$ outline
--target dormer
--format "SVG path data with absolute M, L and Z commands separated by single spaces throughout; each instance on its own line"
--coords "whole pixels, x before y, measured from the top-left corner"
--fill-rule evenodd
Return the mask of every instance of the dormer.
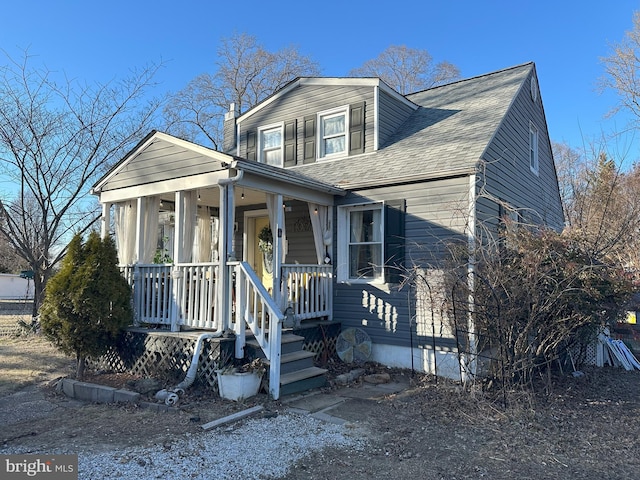
M 317 162 L 351 159 L 363 154 L 374 152 L 382 148 L 393 133 L 418 106 L 406 99 L 377 78 L 298 78 L 287 85 L 244 114 L 238 116 L 232 108 L 225 118 L 225 151 L 247 159 L 279 167 L 290 167 Z

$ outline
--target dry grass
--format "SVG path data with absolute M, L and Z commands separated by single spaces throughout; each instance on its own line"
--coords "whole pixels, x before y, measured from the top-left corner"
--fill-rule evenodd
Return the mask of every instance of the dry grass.
M 65 355 L 57 350 L 47 339 L 39 335 L 23 335 L 18 337 L 14 336 L 8 336 L 0 337 L 0 397 L 15 392 L 28 385 L 46 382 L 62 376 L 73 375 L 75 368 L 75 362 L 73 358 Z

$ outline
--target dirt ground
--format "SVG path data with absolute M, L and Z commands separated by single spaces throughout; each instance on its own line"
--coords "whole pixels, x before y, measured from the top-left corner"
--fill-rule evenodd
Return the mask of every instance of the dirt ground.
M 372 400 L 352 398 L 329 412 L 364 427 L 358 431 L 366 431 L 368 447 L 361 451 L 326 449 L 299 461 L 285 479 L 348 479 L 393 478 L 449 479 L 514 479 L 640 479 L 640 458 L 638 451 L 640 428 L 640 372 L 626 372 L 620 369 L 606 368 L 586 371 L 583 377 L 566 376 L 560 379 L 550 396 L 511 395 L 509 407 L 505 408 L 501 401 L 462 391 L 457 384 L 396 370 L 390 371 L 392 378 L 406 380 L 410 387 L 400 393 Z M 0 337 L 0 412 L 4 420 L 0 432 L 0 453 L 14 447 L 43 452 L 63 446 L 81 451 L 111 450 L 132 445 L 165 445 L 175 438 L 202 432 L 201 424 L 257 404 L 265 405 L 264 415 L 274 415 L 288 407 L 284 402 L 270 400 L 262 394 L 241 404 L 222 400 L 207 388 L 195 388 L 184 397 L 178 413 L 157 413 L 135 406 L 83 404 L 56 393 L 55 384 L 60 377 L 73 375 L 73 361 L 53 350 L 41 336 Z M 127 375 L 91 374 L 86 381 L 130 388 L 134 379 Z M 348 367 L 334 364 L 331 371 L 338 373 Z M 369 365 L 369 371 L 379 371 L 380 367 Z M 335 387 L 327 387 L 326 393 L 336 392 Z M 358 381 L 348 388 L 360 388 Z

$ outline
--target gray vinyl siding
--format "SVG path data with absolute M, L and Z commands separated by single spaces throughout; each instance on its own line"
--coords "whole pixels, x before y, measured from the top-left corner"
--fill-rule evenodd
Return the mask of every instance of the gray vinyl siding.
M 410 106 L 405 103 L 401 102 L 394 98 L 384 91 L 380 89 L 379 94 L 379 101 L 378 136 L 379 148 L 383 148 L 387 143 L 389 139 L 398 128 L 404 123 L 414 110 Z
M 302 264 L 317 264 L 313 234 L 308 209 L 307 203 L 294 200 L 291 204 L 291 211 L 284 212 L 286 236 L 288 243 L 288 253 L 284 263 L 287 264 L 295 263 Z M 241 257 L 243 250 L 243 239 L 246 228 L 244 221 L 244 216 L 245 212 L 255 210 L 267 210 L 266 204 L 260 204 L 236 208 L 236 216 L 235 220 L 238 224 L 238 229 L 235 231 L 233 241 L 234 249 L 237 257 Z
M 322 86 L 304 85 L 296 88 L 287 94 L 273 102 L 269 107 L 257 111 L 241 122 L 239 136 L 240 144 L 239 155 L 245 157 L 247 153 L 246 133 L 266 125 L 297 120 L 296 140 L 296 158 L 297 164 L 302 164 L 304 141 L 304 118 L 326 110 L 355 104 L 359 102 L 365 102 L 365 152 L 373 151 L 374 129 L 374 89 L 370 87 L 336 86 Z
M 436 266 L 446 244 L 451 241 L 465 241 L 466 214 L 468 205 L 469 178 L 465 176 L 426 182 L 355 191 L 339 201 L 339 206 L 363 203 L 363 198 L 374 203 L 406 198 L 405 229 L 405 259 L 407 268 L 417 267 L 426 268 Z M 413 340 L 414 347 L 433 345 L 433 336 L 417 335 L 415 323 L 410 320 L 416 311 L 416 304 L 406 286 L 399 291 L 399 284 L 377 285 L 337 282 L 334 289 L 334 320 L 342 322 L 343 328 L 355 327 L 364 329 L 375 343 L 408 347 Z M 451 335 L 436 335 L 437 348 L 451 348 L 455 343 Z M 439 321 L 436 330 L 440 330 Z
M 291 204 L 291 211 L 286 211 L 285 216 L 286 234 L 288 245 L 288 253 L 284 264 L 300 263 L 298 264 L 316 264 L 317 262 L 313 232 L 307 203 L 294 200 Z
M 168 145 L 162 141 L 155 144 L 151 144 L 131 161 L 103 186 L 102 190 L 106 191 L 136 185 L 142 185 L 159 181 L 201 174 L 219 170 L 219 163 L 206 158 L 202 155 L 176 146 Z M 166 162 L 163 157 L 180 153 L 179 159 Z
M 523 221 L 538 224 L 544 224 L 556 229 L 561 229 L 563 225 L 563 216 L 557 181 L 556 172 L 551 151 L 550 141 L 540 95 L 535 103 L 530 97 L 530 86 L 531 76 L 528 77 L 487 149 L 484 158 L 485 162 L 484 189 L 491 195 L 518 209 Z M 538 129 L 538 148 L 539 170 L 538 176 L 529 169 L 529 121 Z

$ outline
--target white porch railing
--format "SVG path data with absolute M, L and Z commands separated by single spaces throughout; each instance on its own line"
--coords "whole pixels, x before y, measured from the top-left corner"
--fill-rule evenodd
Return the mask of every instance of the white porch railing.
M 321 317 L 327 317 L 330 321 L 332 317 L 332 305 L 333 269 L 332 265 L 294 264 L 287 264 L 282 266 L 282 279 L 283 297 L 286 301 L 285 308 L 291 308 L 295 321 Z
M 145 323 L 153 324 L 170 325 L 172 317 L 171 313 L 172 301 L 172 284 L 171 265 L 143 264 L 121 266 L 121 271 L 133 289 L 133 307 L 136 324 Z
M 214 329 L 214 309 L 216 292 L 215 283 L 218 263 L 170 264 L 140 264 L 121 266 L 121 271 L 133 289 L 134 316 L 137 324 L 141 323 L 176 326 L 181 325 L 204 329 Z M 174 288 L 177 302 L 173 302 Z
M 200 329 L 215 329 L 214 307 L 216 298 L 216 291 L 215 284 L 217 276 L 218 262 L 213 263 L 200 263 L 176 264 L 173 268 L 177 283 L 177 292 L 178 324 Z
M 279 307 L 267 291 L 256 274 L 246 262 L 239 262 L 234 270 L 236 279 L 235 289 L 236 293 L 234 323 L 234 329 L 236 336 L 236 358 L 244 358 L 246 327 L 249 327 L 270 363 L 269 370 L 269 390 L 274 399 L 279 399 L 280 379 L 281 332 L 284 316 Z
M 163 264 L 141 264 L 122 266 L 121 271 L 134 290 L 134 310 L 137 323 L 172 325 L 172 319 L 176 326 L 182 325 L 193 328 L 204 329 L 215 329 L 216 283 L 218 263 L 190 263 L 173 265 Z M 283 310 L 290 306 L 293 317 L 296 321 L 314 318 L 325 317 L 332 320 L 332 266 L 316 265 L 287 264 L 282 266 L 282 284 Z M 172 313 L 174 286 L 177 294 L 176 311 Z M 235 270 L 238 264 L 236 263 L 230 266 Z

